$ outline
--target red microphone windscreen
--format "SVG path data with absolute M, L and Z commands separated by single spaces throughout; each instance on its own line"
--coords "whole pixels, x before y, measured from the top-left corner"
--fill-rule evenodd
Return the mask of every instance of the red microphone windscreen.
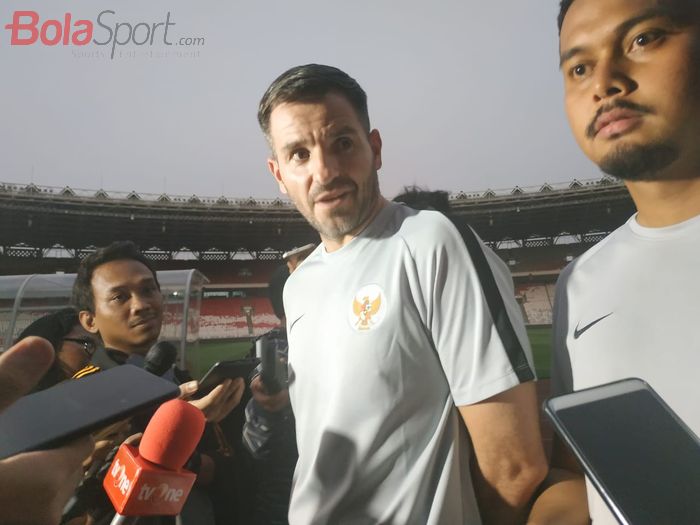
M 205 421 L 204 414 L 197 408 L 189 403 L 179 399 L 175 399 L 162 404 L 154 414 L 145 430 L 139 446 L 139 456 L 148 461 L 169 470 L 180 470 L 192 454 L 204 431 Z

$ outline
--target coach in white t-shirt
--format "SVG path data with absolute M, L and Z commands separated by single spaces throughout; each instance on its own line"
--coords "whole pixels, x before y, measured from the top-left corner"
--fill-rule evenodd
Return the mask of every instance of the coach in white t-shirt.
M 639 211 L 625 224 L 570 265 L 561 275 L 557 289 L 554 318 L 553 394 L 567 392 L 633 376 L 646 380 L 696 433 L 700 434 L 700 384 L 697 379 L 700 368 L 700 173 L 700 3 L 695 0 L 563 0 L 559 19 L 561 67 L 564 77 L 566 107 L 571 127 L 582 150 L 606 173 L 623 179 Z M 558 477 L 567 477 L 566 469 L 577 474 L 545 491 L 533 509 L 533 523 L 587 523 L 586 488 L 571 454 L 559 443 L 553 448 L 552 465 L 566 470 L 554 471 Z M 590 516 L 596 525 L 617 522 L 591 485 L 587 493 Z
M 464 240 L 450 222 L 438 212 L 420 212 L 386 201 L 379 193 L 377 172 L 381 166 L 381 139 L 378 131 L 370 128 L 365 91 L 351 78 L 336 68 L 311 64 L 290 69 L 273 82 L 261 101 L 258 118 L 273 153 L 267 164 L 282 189 L 321 236 L 322 243 L 292 274 L 284 290 L 289 342 L 290 396 L 297 423 L 298 458 L 289 514 L 291 524 L 441 524 L 520 523 L 535 487 L 545 475 L 546 466 L 540 440 L 530 351 L 509 275 L 502 262 L 469 230 Z

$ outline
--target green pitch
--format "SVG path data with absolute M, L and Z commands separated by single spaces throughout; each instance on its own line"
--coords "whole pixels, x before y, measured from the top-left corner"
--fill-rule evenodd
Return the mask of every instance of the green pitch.
M 198 348 L 194 347 L 188 350 L 188 364 L 194 377 L 199 378 L 208 370 L 213 363 L 222 360 L 231 360 L 240 359 L 246 356 L 252 347 L 252 341 L 228 340 L 204 340 L 199 342 Z M 536 371 L 539 378 L 549 378 L 551 343 L 551 327 L 528 327 L 527 331 L 531 343 Z
M 528 327 L 527 330 L 533 353 L 534 362 L 538 378 L 546 378 L 550 377 L 551 334 L 551 327 L 541 327 Z

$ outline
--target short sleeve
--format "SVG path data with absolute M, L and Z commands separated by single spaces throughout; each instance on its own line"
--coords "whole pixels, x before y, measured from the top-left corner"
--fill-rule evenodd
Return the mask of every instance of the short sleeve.
M 534 378 L 531 352 L 521 313 L 514 296 L 512 279 L 506 266 L 469 228 L 463 239 L 451 222 L 441 215 L 432 219 L 432 227 L 412 249 L 420 281 L 421 293 L 426 306 L 424 322 L 431 336 L 455 402 L 458 406 L 476 403 Z

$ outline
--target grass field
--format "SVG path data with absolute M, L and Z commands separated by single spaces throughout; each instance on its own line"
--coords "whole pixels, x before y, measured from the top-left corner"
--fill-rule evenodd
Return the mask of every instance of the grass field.
M 199 341 L 199 348 L 188 351 L 189 367 L 195 378 L 199 378 L 214 363 L 221 360 L 231 360 L 243 358 L 248 352 L 253 344 L 249 341 L 221 340 Z M 539 378 L 549 378 L 551 327 L 528 327 L 528 334 L 532 348 L 536 371 Z
M 528 327 L 527 332 L 532 348 L 534 362 L 538 378 L 550 378 L 550 372 L 551 338 L 551 327 L 541 327 Z

